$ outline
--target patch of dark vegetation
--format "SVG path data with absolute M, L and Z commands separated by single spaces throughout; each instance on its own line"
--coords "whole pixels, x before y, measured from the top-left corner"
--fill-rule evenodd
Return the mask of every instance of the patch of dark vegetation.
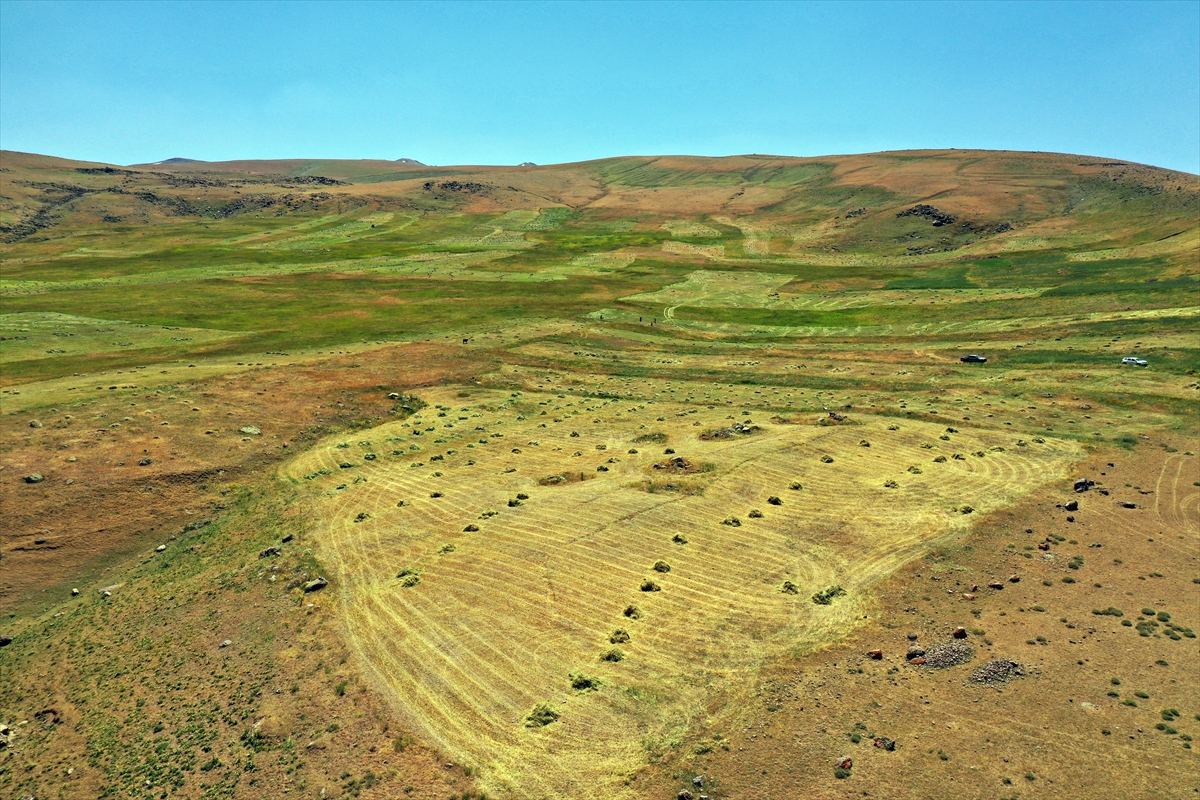
M 717 440 L 735 438 L 739 436 L 752 434 L 761 430 L 760 426 L 739 422 L 735 422 L 727 427 L 704 432 L 700 434 L 699 438 L 704 441 Z
M 925 204 L 919 204 L 896 214 L 897 218 L 908 217 L 917 217 L 928 220 L 936 227 L 952 224 L 956 221 L 955 217 L 932 206 Z
M 841 595 L 845 594 L 845 590 L 838 585 L 832 585 L 812 595 L 812 600 L 815 604 L 822 605 L 829 605 L 833 599 Z

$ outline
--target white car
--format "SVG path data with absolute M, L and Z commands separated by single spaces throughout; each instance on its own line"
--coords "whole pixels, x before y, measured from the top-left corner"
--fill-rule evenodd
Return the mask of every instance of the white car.
M 1131 356 L 1127 356 L 1122 359 L 1121 363 L 1126 365 L 1147 366 L 1149 361 Z

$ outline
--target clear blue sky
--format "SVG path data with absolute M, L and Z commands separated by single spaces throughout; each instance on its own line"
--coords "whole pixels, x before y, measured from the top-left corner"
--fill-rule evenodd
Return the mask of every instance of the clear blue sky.
M 203 159 L 306 157 L 416 159 L 429 163 L 552 163 L 617 155 L 678 153 L 716 155 L 752 152 L 803 155 L 946 147 L 1060 151 L 1121 158 L 1200 173 L 1200 2 L 940 3 L 470 3 L 32 2 L 0 0 L 0 147 L 115 163 L 132 163 L 181 156 Z

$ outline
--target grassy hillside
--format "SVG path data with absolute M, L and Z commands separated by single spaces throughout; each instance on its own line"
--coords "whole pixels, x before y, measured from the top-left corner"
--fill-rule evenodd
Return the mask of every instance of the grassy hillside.
M 306 160 L 108 166 L 9 152 L 0 153 L 0 450 L 0 636 L 0 678 L 9 688 L 0 787 L 14 796 L 479 798 L 842 796 L 880 791 L 987 797 L 1067 797 L 1104 775 L 1128 797 L 1188 797 L 1195 787 L 1197 558 L 1200 181 L 1192 175 L 1080 155 L 946 150 L 821 157 L 634 157 L 538 167 L 432 167 L 394 162 Z M 973 650 L 965 663 L 939 668 L 903 657 L 911 627 L 924 648 L 950 641 L 957 626 Z M 994 698 L 968 678 L 986 659 L 1015 660 L 1022 673 Z M 1037 762 L 1039 749 L 1083 731 L 1089 740 L 1057 751 L 1053 776 Z M 1045 709 L 1034 697 L 1089 704 L 1084 718 Z M 867 732 L 903 739 L 899 749 L 863 748 Z M 966 758 L 994 746 L 1023 767 Z M 1069 512 L 1073 478 L 1097 481 Z M 853 744 L 854 767 L 833 770 Z

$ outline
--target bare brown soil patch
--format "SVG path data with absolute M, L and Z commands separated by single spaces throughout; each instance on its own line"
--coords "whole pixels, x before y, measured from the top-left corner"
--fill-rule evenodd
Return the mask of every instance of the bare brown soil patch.
M 79 378 L 77 390 L 62 392 L 62 401 L 41 409 L 10 412 L 0 420 L 0 452 L 4 452 L 4 466 L 0 471 L 0 564 L 0 610 L 47 600 L 69 579 L 77 581 L 133 548 L 222 508 L 226 503 L 214 486 L 219 482 L 250 480 L 302 444 L 350 422 L 386 419 L 395 404 L 387 394 L 473 374 L 479 366 L 456 348 L 415 344 L 385 348 L 360 356 L 336 357 L 314 366 L 280 366 L 159 386 L 150 370 L 116 376 Z M 258 435 L 241 432 L 245 425 L 260 429 Z M 26 483 L 25 476 L 42 475 L 39 483 Z

